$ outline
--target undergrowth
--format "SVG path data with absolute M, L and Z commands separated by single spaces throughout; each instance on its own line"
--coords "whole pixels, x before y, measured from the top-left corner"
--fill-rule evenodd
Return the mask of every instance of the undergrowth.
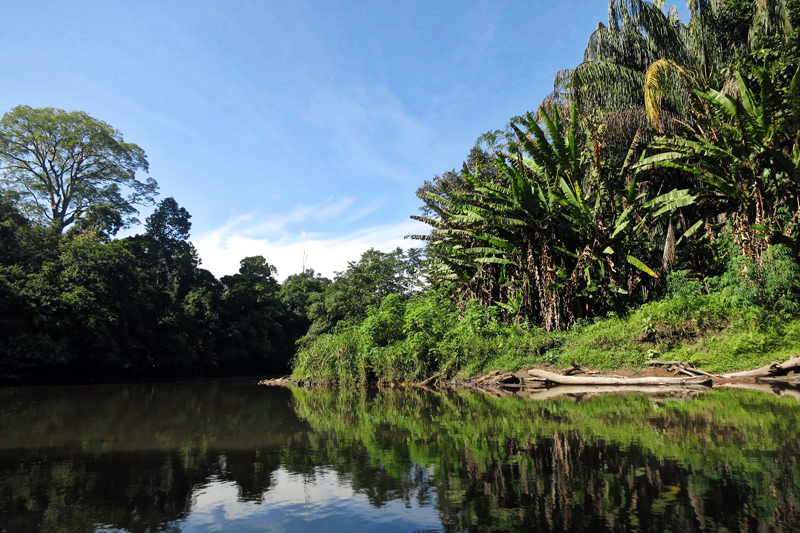
M 621 317 L 613 314 L 590 323 L 579 324 L 565 332 L 551 332 L 525 325 L 502 325 L 498 308 L 472 305 L 460 312 L 447 297 L 434 289 L 406 300 L 397 295 L 388 295 L 378 308 L 371 308 L 364 322 L 321 337 L 297 353 L 293 374 L 294 379 L 310 378 L 316 382 L 341 384 L 420 381 L 430 377 L 466 379 L 493 370 L 514 370 L 534 366 L 564 367 L 574 363 L 602 370 L 641 368 L 648 359 L 684 360 L 710 372 L 725 372 L 756 367 L 800 353 L 800 271 L 786 249 L 777 245 L 769 250 L 760 266 L 732 254 L 725 275 L 700 280 L 688 272 L 673 272 L 668 279 L 668 294 L 663 300 L 647 303 Z

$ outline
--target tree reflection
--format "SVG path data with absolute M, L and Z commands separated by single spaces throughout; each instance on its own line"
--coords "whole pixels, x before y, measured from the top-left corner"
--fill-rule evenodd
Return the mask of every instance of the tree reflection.
M 768 529 L 790 531 L 800 528 L 800 517 L 793 501 L 799 486 L 795 425 L 800 415 L 800 408 L 794 400 L 778 400 L 763 394 L 717 391 L 689 402 L 658 403 L 646 395 L 606 396 L 575 401 L 568 399 L 539 403 L 513 398 L 489 398 L 476 393 L 431 394 L 421 391 L 385 391 L 371 400 L 364 393 L 296 390 L 297 411 L 317 432 L 346 443 L 361 443 L 374 465 L 401 482 L 410 476 L 396 465 L 429 465 L 435 473 L 436 506 L 448 531 L 503 529 L 507 530 L 628 531 L 679 530 L 684 531 Z
M 392 502 L 436 509 L 446 531 L 520 530 L 613 531 L 799 530 L 800 522 L 794 495 L 800 493 L 797 433 L 800 404 L 753 391 L 714 391 L 689 401 L 660 401 L 645 395 L 608 396 L 535 402 L 519 398 L 494 398 L 475 392 L 289 390 L 258 387 L 246 382 L 189 382 L 109 387 L 0 389 L 0 531 L 91 531 L 116 528 L 133 532 L 181 530 L 197 502 L 197 495 L 219 481 L 236 484 L 239 502 L 257 506 L 280 498 L 279 468 L 310 482 L 329 473 L 369 501 L 377 516 Z

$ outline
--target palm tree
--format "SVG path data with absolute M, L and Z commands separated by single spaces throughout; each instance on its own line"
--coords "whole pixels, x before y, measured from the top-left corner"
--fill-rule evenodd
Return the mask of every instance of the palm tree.
M 589 39 L 582 63 L 573 69 L 559 72 L 554 80 L 554 93 L 547 99 L 548 103 L 565 103 L 578 106 L 581 116 L 586 117 L 598 110 L 607 115 L 626 110 L 640 110 L 639 114 L 622 115 L 638 127 L 645 124 L 662 131 L 671 125 L 673 117 L 685 122 L 691 89 L 703 90 L 726 81 L 726 66 L 731 64 L 737 51 L 751 51 L 765 35 L 776 35 L 785 40 L 793 31 L 786 0 L 760 0 L 743 6 L 749 10 L 749 38 L 740 41 L 728 34 L 724 23 L 732 4 L 721 0 L 689 0 L 691 20 L 687 25 L 680 23 L 674 5 L 666 15 L 662 10 L 665 1 L 625 0 L 609 0 L 609 26 L 601 23 Z
M 561 71 L 556 75 L 552 100 L 565 102 L 578 107 L 581 117 L 589 116 L 598 109 L 607 114 L 630 109 L 644 110 L 647 105 L 652 124 L 658 123 L 660 108 L 666 108 L 679 116 L 687 103 L 688 86 L 693 82 L 691 73 L 702 71 L 702 60 L 716 54 L 709 50 L 699 53 L 697 49 L 706 44 L 697 39 L 697 32 L 679 23 L 675 7 L 666 15 L 657 6 L 643 0 L 609 0 L 609 26 L 600 23 L 588 42 L 583 62 L 574 69 Z

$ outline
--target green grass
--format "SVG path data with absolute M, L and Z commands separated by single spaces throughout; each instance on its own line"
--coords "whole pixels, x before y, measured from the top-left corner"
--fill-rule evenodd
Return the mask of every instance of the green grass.
M 655 358 L 686 361 L 709 372 L 720 373 L 752 368 L 767 364 L 775 360 L 782 361 L 800 352 L 800 318 L 787 319 L 768 313 L 759 308 L 726 310 L 720 304 L 718 294 L 646 304 L 625 318 L 611 318 L 600 320 L 588 326 L 577 327 L 568 332 L 564 342 L 559 348 L 559 363 L 563 365 L 573 362 L 602 370 L 619 368 L 638 369 L 646 360 Z

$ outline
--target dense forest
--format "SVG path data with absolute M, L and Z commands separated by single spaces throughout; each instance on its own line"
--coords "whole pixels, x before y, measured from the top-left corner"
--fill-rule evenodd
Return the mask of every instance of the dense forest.
M 511 119 L 506 127 L 480 136 L 461 168 L 434 177 L 420 186 L 421 214 L 413 216 L 431 226 L 430 234 L 412 236 L 426 246 L 385 253 L 370 249 L 330 281 L 309 270 L 278 282 L 275 269 L 261 256 L 242 258 L 240 273 L 218 279 L 202 267 L 190 240 L 190 215 L 171 197 L 159 202 L 138 236 L 116 239 L 119 229 L 137 226 L 137 207 L 155 203 L 157 183 L 136 176 L 148 170 L 145 153 L 107 124 L 83 113 L 20 106 L 3 115 L 0 129 L 0 379 L 99 379 L 294 371 L 295 377 L 324 381 L 419 380 L 521 365 L 578 362 L 603 367 L 634 365 L 655 354 L 674 353 L 708 367 L 740 367 L 800 347 L 800 140 L 800 0 L 689 0 L 690 20 L 684 24 L 664 1 L 610 0 L 608 24 L 600 23 L 589 39 L 582 64 L 555 74 L 554 90 L 535 110 Z

